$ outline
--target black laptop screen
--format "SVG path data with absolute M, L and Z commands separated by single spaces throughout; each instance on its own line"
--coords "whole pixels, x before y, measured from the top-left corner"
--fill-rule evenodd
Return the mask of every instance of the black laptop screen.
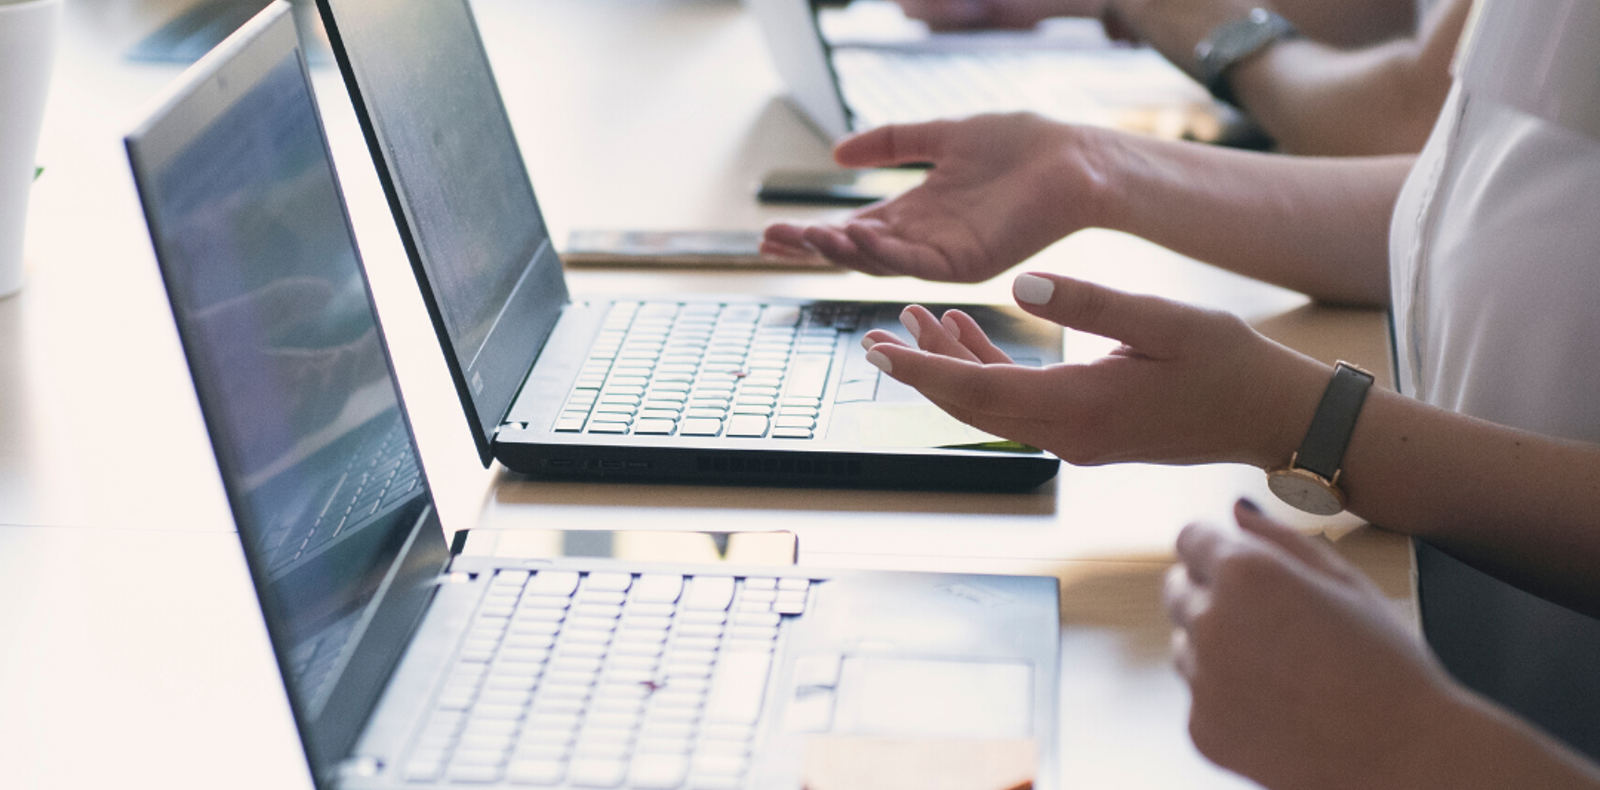
M 487 461 L 487 439 L 503 417 L 567 298 L 565 285 L 512 128 L 466 0 L 326 0 L 319 4 L 393 210 L 428 302 L 480 448 Z
M 333 758 L 354 733 L 347 719 L 365 714 L 348 700 L 374 696 L 384 677 L 347 667 L 370 659 L 376 601 L 430 504 L 300 61 L 292 50 L 252 84 L 235 68 L 207 81 L 129 142 L 169 295 L 226 487 L 282 668 L 315 764 Z M 207 120 L 204 109 L 220 94 L 225 105 Z M 443 558 L 443 535 L 430 536 Z

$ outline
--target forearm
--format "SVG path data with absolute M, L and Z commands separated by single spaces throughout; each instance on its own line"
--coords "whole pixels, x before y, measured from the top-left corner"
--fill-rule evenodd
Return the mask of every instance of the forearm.
M 1093 150 L 1104 188 L 1101 225 L 1137 235 L 1189 256 L 1325 300 L 1345 303 L 1386 304 L 1388 300 L 1387 236 L 1392 206 L 1411 163 L 1410 157 L 1367 159 L 1311 159 L 1242 152 L 1194 144 L 1166 142 L 1100 132 Z
M 1503 790 L 1510 788 L 1540 788 L 1546 790 L 1600 790 L 1600 769 L 1556 740 L 1458 687 L 1453 697 L 1426 726 L 1430 729 L 1415 735 L 1428 744 L 1411 751 L 1397 773 L 1379 786 L 1387 790 Z
M 1346 492 L 1348 510 L 1380 526 L 1426 539 L 1479 568 L 1518 586 L 1587 612 L 1600 614 L 1600 589 L 1594 582 L 1600 563 L 1600 446 L 1539 436 L 1434 407 L 1391 391 L 1374 389 L 1369 393 L 1345 453 L 1338 485 Z M 1329 373 L 1326 367 L 1281 350 L 1264 374 L 1271 388 L 1245 460 L 1267 468 L 1285 465 L 1307 430 Z
M 1448 66 L 1469 6 L 1458 0 L 1447 0 L 1431 18 L 1418 38 L 1406 38 L 1360 51 L 1342 51 L 1308 40 L 1281 41 L 1252 58 L 1242 61 L 1230 73 L 1230 86 L 1257 122 L 1288 152 L 1321 155 L 1368 155 L 1418 152 L 1424 144 L 1451 86 Z

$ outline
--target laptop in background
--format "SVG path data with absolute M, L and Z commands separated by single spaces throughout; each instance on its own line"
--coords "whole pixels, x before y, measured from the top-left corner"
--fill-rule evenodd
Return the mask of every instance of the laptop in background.
M 1035 742 L 1041 786 L 1053 786 L 1056 755 L 1058 609 L 1055 579 L 627 561 L 451 556 L 418 456 L 355 246 L 286 2 L 276 2 L 191 68 L 126 144 L 168 295 L 246 557 L 312 772 L 319 788 L 554 787 L 799 787 L 807 739 L 814 735 Z
M 775 69 L 788 86 L 790 99 L 808 121 L 828 139 L 836 141 L 849 134 L 892 123 L 909 123 L 995 112 L 1032 111 L 1061 122 L 1114 127 L 1172 137 L 1186 135 L 1206 138 L 1218 123 L 1216 106 L 1205 90 L 1152 49 L 1114 46 L 1092 20 L 1048 20 L 1036 31 L 997 31 L 929 34 L 919 23 L 909 22 L 889 0 L 857 0 L 846 7 L 814 9 L 812 0 L 743 0 L 762 28 Z
M 675 480 L 714 483 L 1013 490 L 1031 489 L 1054 476 L 1060 463 L 1051 455 L 971 430 L 868 363 L 859 340 L 872 328 L 898 329 L 903 303 L 824 301 L 664 293 L 571 299 L 467 0 L 397 3 L 380 0 L 328 0 L 318 6 L 485 466 L 494 458 L 515 471 L 550 477 Z M 1061 360 L 1061 329 L 1012 308 L 965 306 L 1020 364 L 1050 364 Z M 523 79 L 561 79 L 551 73 Z

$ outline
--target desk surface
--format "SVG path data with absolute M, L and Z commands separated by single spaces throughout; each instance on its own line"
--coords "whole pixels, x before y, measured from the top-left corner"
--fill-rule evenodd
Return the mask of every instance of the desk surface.
M 0 525 L 0 558 L 6 558 L 5 600 L 27 600 L 0 629 L 0 764 L 27 786 L 75 786 L 118 776 L 161 776 L 179 786 L 203 783 L 207 770 L 170 771 L 195 750 L 272 766 L 249 780 L 277 788 L 306 782 L 186 372 L 119 141 L 154 96 L 178 74 L 178 67 L 125 62 L 120 53 L 185 4 L 180 0 L 79 0 L 70 4 L 40 155 L 47 172 L 36 187 L 26 242 L 31 279 L 20 296 L 0 301 Z M 1048 573 L 1063 579 L 1063 776 L 1078 787 L 1229 787 L 1238 781 L 1206 765 L 1186 742 L 1186 693 L 1170 670 L 1156 592 L 1177 528 L 1198 518 L 1220 519 L 1241 494 L 1272 506 L 1258 470 L 1235 466 L 1070 468 L 1036 493 L 979 495 L 535 482 L 480 466 L 342 86 L 331 67 L 314 73 L 335 154 L 423 454 L 447 528 L 608 527 L 692 529 L 786 528 L 799 535 L 802 562 L 819 565 Z M 756 228 L 776 217 L 822 213 L 760 207 L 750 196 L 762 171 L 827 163 L 827 145 L 784 104 L 752 22 L 729 0 L 477 0 L 475 8 L 549 224 L 559 240 L 572 228 Z M 1311 306 L 1301 296 L 1232 275 L 1120 234 L 1092 230 L 1069 237 L 1025 265 L 1235 311 L 1267 333 L 1320 358 L 1388 368 L 1381 315 Z M 824 296 L 893 294 L 911 300 L 1007 303 L 1009 275 L 978 285 L 950 285 L 840 273 L 665 273 L 582 271 L 569 276 L 576 293 L 698 291 Z M 1292 516 L 1307 529 L 1324 528 L 1400 602 L 1409 601 L 1409 557 L 1403 541 L 1348 521 Z M 46 596 L 59 587 L 117 599 L 113 614 Z M 86 731 L 55 712 L 64 700 L 100 722 Z M 115 740 L 119 763 L 68 759 Z M 1071 337 L 1068 354 L 1097 354 L 1098 341 Z M 63 622 L 102 636 L 66 638 Z

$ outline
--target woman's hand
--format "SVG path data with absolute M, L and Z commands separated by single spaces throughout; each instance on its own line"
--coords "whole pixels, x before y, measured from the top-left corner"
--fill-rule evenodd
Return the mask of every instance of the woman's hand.
M 893 199 L 863 208 L 839 226 L 776 224 L 767 227 L 761 252 L 792 257 L 817 252 L 835 262 L 873 275 L 909 275 L 931 280 L 969 282 L 985 280 L 1024 260 L 1069 233 L 1098 223 L 1096 212 L 1108 183 L 1092 142 L 1100 132 L 1051 122 L 1033 114 L 981 115 L 966 120 L 880 127 L 840 142 L 834 157 L 844 168 L 885 167 L 927 162 L 933 166 L 924 183 Z
M 1178 537 L 1179 564 L 1169 572 L 1162 599 L 1174 624 L 1174 662 L 1192 689 L 1190 731 L 1197 748 L 1211 760 L 1273 788 L 1377 788 L 1405 786 L 1404 778 L 1427 774 L 1428 743 L 1462 714 L 1451 683 L 1416 634 L 1406 629 L 1388 608 L 1387 599 L 1364 576 L 1329 548 L 1265 517 L 1243 500 L 1234 510 L 1241 532 L 1208 525 L 1189 525 Z
M 908 308 L 901 318 L 922 349 L 911 348 L 887 331 L 868 333 L 868 359 L 893 377 L 913 387 L 956 418 L 996 435 L 1046 449 L 1078 465 L 1128 461 L 1171 463 L 1241 462 L 1264 466 L 1284 464 L 1304 433 L 1330 374 L 1327 367 L 1267 340 L 1231 314 L 1208 311 L 1155 297 L 1127 294 L 1062 276 L 1034 273 L 1019 276 L 1013 288 L 1019 305 L 1031 313 L 1070 328 L 1122 341 L 1121 347 L 1094 362 L 1036 368 L 1013 365 L 968 315 L 952 310 L 940 320 L 919 305 Z

